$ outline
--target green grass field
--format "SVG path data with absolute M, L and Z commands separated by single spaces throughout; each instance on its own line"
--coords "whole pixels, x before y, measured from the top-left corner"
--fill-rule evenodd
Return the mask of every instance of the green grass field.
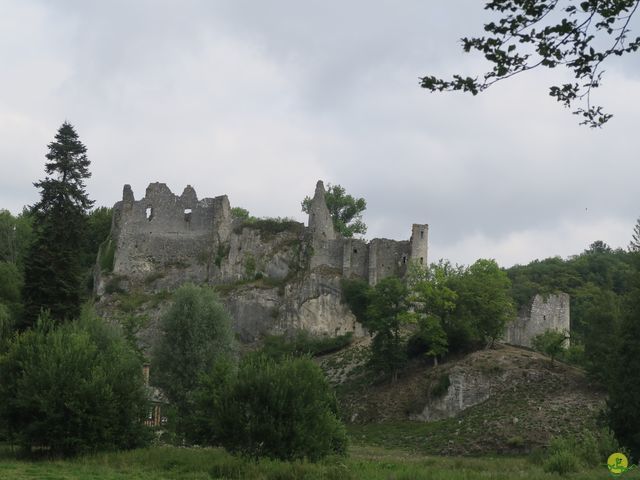
M 151 480 L 166 479 L 192 480 L 217 479 L 259 479 L 272 480 L 305 479 L 360 479 L 409 480 L 432 479 L 436 480 L 515 479 L 548 479 L 569 478 L 590 480 L 610 478 L 605 466 L 575 473 L 564 477 L 547 473 L 524 457 L 487 458 L 422 456 L 401 451 L 369 446 L 353 446 L 348 459 L 334 458 L 317 464 L 263 460 L 255 462 L 234 457 L 219 449 L 208 449 L 157 447 L 127 452 L 93 455 L 71 460 L 44 460 L 34 461 L 18 460 L 9 452 L 5 452 L 0 460 L 0 479 L 85 480 L 89 479 L 102 480 L 131 479 Z M 640 472 L 636 470 L 622 475 L 618 478 L 632 480 L 640 478 Z

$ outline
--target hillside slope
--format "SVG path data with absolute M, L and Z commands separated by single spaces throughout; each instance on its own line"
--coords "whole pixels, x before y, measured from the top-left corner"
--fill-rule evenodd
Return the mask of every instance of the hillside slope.
M 469 454 L 527 451 L 547 444 L 553 436 L 579 433 L 586 428 L 593 428 L 604 403 L 604 393 L 589 382 L 582 370 L 560 363 L 552 365 L 549 358 L 529 350 L 500 344 L 494 349 L 478 351 L 436 367 L 427 366 L 421 362 L 408 367 L 396 383 L 374 382 L 361 366 L 365 357 L 366 346 L 361 344 L 322 359 L 321 363 L 336 386 L 344 417 L 348 421 L 356 443 L 374 443 L 408 448 L 432 453 Z

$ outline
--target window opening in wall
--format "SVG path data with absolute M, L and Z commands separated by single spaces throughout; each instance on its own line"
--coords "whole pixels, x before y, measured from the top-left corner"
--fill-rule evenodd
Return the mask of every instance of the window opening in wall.
M 543 321 L 546 321 L 546 315 L 543 315 Z
M 192 209 L 191 208 L 188 208 L 184 209 L 184 219 L 186 222 L 190 222 L 192 213 Z
M 424 237 L 424 232 L 422 229 L 420 233 L 420 238 L 423 239 Z
M 422 257 L 420 257 L 420 264 L 423 264 L 424 262 L 424 258 Z
M 357 248 L 354 248 L 353 251 L 354 254 L 357 254 L 358 252 Z
M 145 211 L 146 217 L 147 220 L 150 221 L 152 220 L 154 215 L 153 208 L 152 206 L 148 206 Z
M 403 255 L 402 258 L 402 263 L 405 264 L 406 264 L 407 260 L 407 256 L 405 255 Z

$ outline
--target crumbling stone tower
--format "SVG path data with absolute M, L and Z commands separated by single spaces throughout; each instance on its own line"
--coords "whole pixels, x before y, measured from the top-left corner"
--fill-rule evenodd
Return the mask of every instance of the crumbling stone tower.
M 412 224 L 412 233 L 410 241 L 411 245 L 411 260 L 421 265 L 427 265 L 428 253 L 428 224 Z

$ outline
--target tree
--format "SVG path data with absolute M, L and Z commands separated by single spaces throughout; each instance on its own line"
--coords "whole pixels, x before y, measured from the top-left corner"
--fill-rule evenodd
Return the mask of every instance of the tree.
M 475 95 L 499 81 L 538 67 L 554 68 L 562 65 L 570 70 L 576 82 L 550 86 L 550 95 L 566 107 L 573 108 L 577 102 L 581 105 L 572 112 L 582 118 L 581 124 L 599 128 L 613 116 L 591 103 L 591 91 L 601 85 L 603 71 L 601 67 L 605 60 L 612 55 L 618 56 L 637 51 L 640 46 L 640 37 L 627 42 L 630 22 L 640 4 L 640 0 L 587 0 L 579 3 L 567 0 L 491 0 L 485 2 L 485 9 L 499 14 L 499 18 L 484 25 L 486 36 L 461 39 L 464 52 L 478 51 L 494 66 L 481 79 L 454 75 L 452 80 L 445 80 L 430 76 L 421 77 L 421 86 L 431 91 L 465 91 Z
M 491 346 L 495 340 L 502 336 L 507 322 L 513 318 L 515 314 L 513 303 L 510 296 L 510 290 L 511 284 L 506 272 L 500 269 L 494 260 L 479 259 L 466 270 L 463 274 L 456 277 L 455 282 L 451 287 L 458 295 L 455 316 L 470 319 L 479 340 Z
M 80 312 L 82 269 L 80 254 L 83 248 L 86 236 L 86 216 L 93 203 L 86 195 L 84 181 L 91 175 L 88 169 L 90 162 L 86 154 L 86 147 L 79 141 L 77 133 L 71 124 L 64 122 L 58 131 L 53 142 L 48 145 L 49 150 L 45 167 L 47 178 L 33 184 L 40 189 L 40 200 L 31 207 L 35 238 L 29 250 L 25 265 L 25 281 L 23 291 L 25 310 L 23 326 L 31 326 L 42 310 L 49 310 L 56 321 L 75 318 Z
M 538 351 L 543 353 L 551 358 L 551 364 L 554 365 L 554 360 L 560 356 L 564 351 L 566 342 L 568 338 L 566 333 L 549 329 L 533 338 L 532 341 L 533 348 Z
M 447 286 L 451 265 L 442 261 L 438 264 L 432 264 L 428 270 L 416 263 L 411 263 L 408 275 L 408 283 L 410 287 L 410 293 L 409 298 L 413 306 L 413 315 L 418 325 L 418 331 L 410 340 L 412 350 L 423 350 L 426 356 L 432 357 L 435 365 L 437 365 L 438 357 L 447 353 L 449 344 L 447 334 L 443 327 L 444 323 L 450 320 L 451 314 L 455 311 L 457 298 L 457 294 Z
M 135 448 L 144 445 L 149 439 L 149 433 L 143 422 L 147 413 L 148 401 L 140 361 L 117 327 L 105 323 L 88 309 L 84 309 L 79 319 L 61 324 L 54 324 L 46 313 L 41 316 L 36 326 L 18 335 L 10 342 L 7 352 L 0 357 L 0 428 L 10 441 L 29 451 L 36 447 L 52 454 L 68 456 L 93 451 Z
M 186 285 L 175 291 L 173 304 L 160 320 L 160 336 L 152 352 L 152 373 L 154 383 L 164 391 L 175 410 L 173 425 L 177 434 L 190 440 L 189 433 L 193 428 L 193 395 L 198 387 L 201 376 L 209 372 L 218 361 L 235 358 L 236 342 L 231 327 L 231 319 L 215 292 L 211 288 Z
M 356 234 L 360 235 L 364 235 L 367 230 L 366 224 L 362 221 L 362 214 L 366 208 L 366 202 L 364 198 L 355 198 L 349 194 L 346 194 L 346 190 L 340 185 L 333 185 L 329 183 L 325 195 L 325 199 L 327 206 L 332 218 L 335 230 L 345 237 L 352 237 Z M 307 196 L 302 203 L 302 212 L 310 214 L 312 199 Z
M 371 293 L 370 302 L 367 308 L 365 326 L 373 335 L 371 350 L 371 365 L 383 372 L 391 374 L 393 383 L 397 380 L 397 373 L 406 360 L 406 354 L 401 335 L 401 327 L 412 320 L 408 307 L 407 298 L 408 292 L 406 287 L 397 277 L 387 277 L 377 283 Z
M 638 218 L 634 227 L 632 238 L 629 245 L 629 251 L 634 252 L 640 252 L 640 218 Z
M 345 429 L 338 417 L 336 399 L 320 367 L 309 358 L 285 358 L 279 361 L 260 355 L 249 355 L 240 364 L 236 374 L 229 363 L 218 363 L 196 394 L 195 408 L 200 442 L 206 445 L 221 445 L 230 451 L 253 457 L 270 457 L 284 460 L 307 459 L 315 461 L 332 454 L 346 454 L 347 438 Z
M 634 273 L 633 286 L 626 298 L 623 308 L 623 317 L 617 340 L 614 342 L 615 354 L 613 366 L 608 383 L 608 391 L 607 414 L 609 425 L 620 443 L 628 449 L 635 460 L 640 459 L 640 343 L 638 339 L 640 335 L 640 254 L 634 252 Z

